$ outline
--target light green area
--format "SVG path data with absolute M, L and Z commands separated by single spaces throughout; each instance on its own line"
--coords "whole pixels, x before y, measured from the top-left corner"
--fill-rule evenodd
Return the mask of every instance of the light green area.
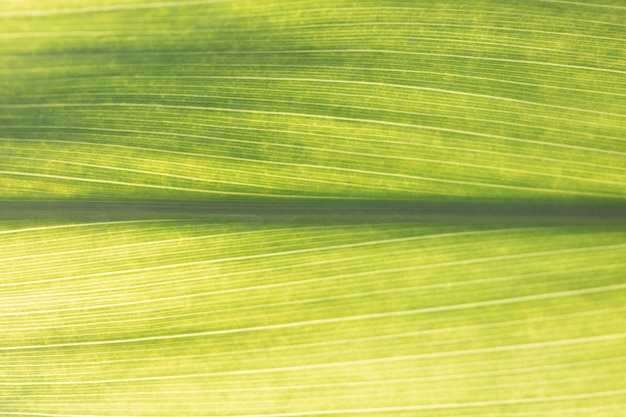
M 623 417 L 626 413 L 626 59 L 626 4 L 623 0 L 583 1 L 552 0 L 386 1 L 107 0 L 0 0 L 0 417 L 297 417 L 312 416 L 485 417 Z
M 216 224 L 182 221 L 135 221 L 11 229 L 2 231 L 0 332 L 11 337 L 0 340 L 2 411 L 11 415 L 46 413 L 65 415 L 219 416 L 242 415 L 403 415 L 420 416 L 569 415 L 617 416 L 625 412 L 624 343 L 626 231 L 609 227 L 545 227 L 499 228 L 395 223 L 345 226 L 274 223 L 253 226 L 249 223 Z

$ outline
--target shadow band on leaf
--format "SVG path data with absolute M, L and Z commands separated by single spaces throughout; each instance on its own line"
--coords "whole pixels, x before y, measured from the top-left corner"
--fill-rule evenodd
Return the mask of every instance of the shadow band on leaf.
M 128 201 L 68 200 L 43 201 L 19 200 L 0 201 L 0 220 L 62 220 L 100 222 L 145 219 L 189 219 L 226 221 L 230 220 L 269 221 L 352 223 L 371 222 L 423 222 L 438 221 L 463 224 L 471 223 L 497 226 L 526 224 L 530 225 L 607 224 L 626 226 L 626 200 L 510 200 L 505 201 L 489 200 L 444 200 L 406 201 L 332 200 L 308 199 L 288 200 L 215 199 L 210 201 Z

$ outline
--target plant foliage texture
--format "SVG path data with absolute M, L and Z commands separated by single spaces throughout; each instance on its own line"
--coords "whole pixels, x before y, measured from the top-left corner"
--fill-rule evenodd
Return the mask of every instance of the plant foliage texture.
M 625 0 L 316 0 L 0 0 L 0 417 L 322 417 L 342 416 L 454 417 L 623 417 L 626 413 L 626 8 Z

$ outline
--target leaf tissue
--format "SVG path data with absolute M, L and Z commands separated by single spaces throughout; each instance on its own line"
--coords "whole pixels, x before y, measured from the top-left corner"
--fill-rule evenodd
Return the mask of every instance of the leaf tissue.
M 448 0 L 0 0 L 0 417 L 264 417 L 367 416 L 430 417 L 621 417 L 626 415 L 626 8 L 625 0 L 474 0 L 463 2 Z

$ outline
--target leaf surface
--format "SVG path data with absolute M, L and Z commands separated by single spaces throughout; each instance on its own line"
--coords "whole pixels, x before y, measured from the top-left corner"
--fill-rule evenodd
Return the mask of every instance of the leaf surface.
M 224 417 L 373 416 L 484 417 L 507 416 L 623 416 L 626 412 L 626 304 L 626 120 L 626 4 L 622 1 L 422 1 L 70 0 L 0 1 L 0 415 L 56 417 L 173 416 Z

